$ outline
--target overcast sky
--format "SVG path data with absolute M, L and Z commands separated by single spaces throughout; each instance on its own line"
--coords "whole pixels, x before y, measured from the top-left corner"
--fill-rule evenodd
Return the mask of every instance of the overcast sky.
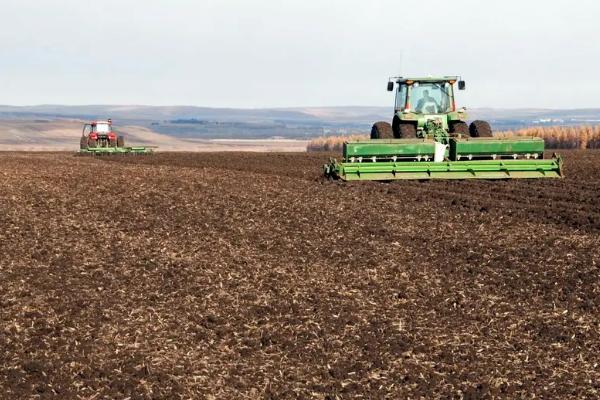
M 536 107 L 559 108 L 600 107 L 600 2 L 589 0 L 420 1 L 392 0 L 49 0 L 0 0 L 0 104 L 21 105 L 46 104 L 117 104 L 188 105 L 222 107 L 264 107 L 362 105 L 392 105 L 392 99 L 384 89 L 389 75 L 462 74 L 468 86 L 458 103 L 471 107 Z

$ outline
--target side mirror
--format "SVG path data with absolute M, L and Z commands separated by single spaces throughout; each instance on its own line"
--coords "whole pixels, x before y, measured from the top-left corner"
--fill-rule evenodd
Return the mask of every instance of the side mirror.
M 387 91 L 390 92 L 394 90 L 394 82 L 390 81 L 387 84 Z
M 466 85 L 465 81 L 461 80 L 458 82 L 458 86 L 459 90 L 465 90 L 466 86 Z

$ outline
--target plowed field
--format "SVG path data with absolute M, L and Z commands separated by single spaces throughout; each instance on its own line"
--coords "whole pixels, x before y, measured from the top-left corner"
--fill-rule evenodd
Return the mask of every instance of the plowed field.
M 224 153 L 198 154 L 165 154 L 133 158 L 83 158 L 64 153 L 42 154 L 0 153 L 0 398 L 163 399 L 205 399 L 598 398 L 600 394 L 600 151 L 564 152 L 567 178 L 560 180 L 512 181 L 369 182 L 348 184 L 324 181 L 319 175 L 328 155 Z

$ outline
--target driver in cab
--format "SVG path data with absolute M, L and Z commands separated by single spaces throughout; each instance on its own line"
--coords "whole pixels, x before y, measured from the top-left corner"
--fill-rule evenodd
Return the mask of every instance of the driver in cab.
M 440 108 L 439 105 L 434 98 L 429 95 L 429 91 L 425 90 L 423 93 L 423 97 L 418 102 L 416 110 L 419 113 L 427 113 L 434 114 L 438 113 Z

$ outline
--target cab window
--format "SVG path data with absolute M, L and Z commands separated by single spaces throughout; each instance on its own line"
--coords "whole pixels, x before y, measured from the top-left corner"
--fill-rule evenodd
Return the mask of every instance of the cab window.
M 405 108 L 407 93 L 407 88 L 406 84 L 400 84 L 397 91 L 396 98 L 396 102 L 395 107 L 397 110 L 401 110 Z

